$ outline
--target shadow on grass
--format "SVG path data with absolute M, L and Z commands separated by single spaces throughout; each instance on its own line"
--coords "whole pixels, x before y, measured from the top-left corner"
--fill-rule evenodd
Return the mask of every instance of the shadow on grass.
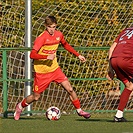
M 124 123 L 126 122 L 114 122 L 112 117 L 112 119 L 107 118 L 109 119 L 105 118 L 91 118 L 87 119 L 81 118 L 76 119 L 78 118 L 74 119 L 76 118 L 72 119 L 78 121 L 92 122 L 104 122 L 117 123 Z M 20 119 L 21 120 L 23 121 L 24 120 L 28 121 L 33 120 L 33 121 L 36 120 L 34 121 L 39 120 L 48 121 L 46 117 L 44 116 L 31 116 L 33 117 L 26 116 L 21 116 Z M 8 120 L 13 120 L 15 119 L 11 116 L 7 118 L 0 118 L 2 119 L 5 120 L 3 119 Z M 133 122 L 133 120 L 129 119 L 131 120 L 126 119 L 128 120 L 126 123 L 131 122 Z
M 44 120 L 48 120 L 44 117 L 30 117 L 26 116 L 28 117 L 20 117 L 19 121 L 20 120 L 42 120 L 40 119 Z M 5 119 L 10 120 L 14 120 L 14 117 L 9 117 L 7 118 L 2 118 L 4 121 L 4 119 L 7 120 Z
M 113 120 L 105 119 L 93 119 L 89 118 L 91 119 L 76 119 L 77 121 L 81 121 L 94 122 L 106 122 L 119 123 L 124 123 L 126 122 L 114 122 Z M 133 122 L 133 120 L 128 120 L 126 123 L 129 122 Z

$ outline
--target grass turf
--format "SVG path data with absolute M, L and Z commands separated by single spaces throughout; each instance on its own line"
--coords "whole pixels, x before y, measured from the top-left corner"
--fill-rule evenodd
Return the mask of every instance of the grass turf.
M 112 119 L 113 119 L 111 115 L 106 116 L 103 114 L 99 114 L 99 115 L 94 117 L 92 114 L 92 117 L 89 119 L 84 119 L 84 118 L 79 116 L 76 114 L 66 115 L 62 115 L 60 119 L 57 121 L 50 121 L 45 118 L 45 116 L 31 116 L 29 117 L 25 116 L 21 116 L 20 120 L 19 121 L 15 121 L 13 118 L 13 117 L 4 118 L 0 118 L 0 132 L 3 133 L 133 133 L 133 114 L 131 113 L 127 114 L 125 116 L 128 121 L 129 122 L 119 123 L 113 122 Z

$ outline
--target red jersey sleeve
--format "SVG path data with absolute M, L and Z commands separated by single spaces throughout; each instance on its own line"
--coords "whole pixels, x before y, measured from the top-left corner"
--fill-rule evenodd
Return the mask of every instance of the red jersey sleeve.
M 68 43 L 64 38 L 63 34 L 62 33 L 61 43 L 64 48 L 68 51 L 72 53 L 78 57 L 80 55 L 72 46 L 71 47 L 69 43 L 68 45 Z
M 30 58 L 33 59 L 37 59 L 35 60 L 40 59 L 47 59 L 47 55 L 44 55 L 38 54 L 39 49 L 44 45 L 45 41 L 44 32 L 38 36 L 35 40 L 34 43 L 32 51 L 31 49 Z
M 37 51 L 43 46 L 45 42 L 45 38 L 43 33 L 35 39 L 33 49 L 37 50 Z
M 30 54 L 30 58 L 33 59 L 47 59 L 47 55 L 42 55 L 38 54 L 36 50 L 34 49 L 33 48 Z

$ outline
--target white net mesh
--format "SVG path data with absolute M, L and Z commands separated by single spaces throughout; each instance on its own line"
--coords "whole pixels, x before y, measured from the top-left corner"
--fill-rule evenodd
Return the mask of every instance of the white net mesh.
M 132 24 L 132 8 L 133 4 L 130 0 L 108 1 L 98 1 L 96 0 L 84 1 L 83 0 L 78 2 L 75 1 L 71 2 L 49 2 L 51 3 L 40 1 L 42 2 L 32 1 L 32 42 L 44 29 L 44 20 L 47 15 L 56 15 L 58 22 L 58 29 L 62 31 L 66 39 L 73 47 L 78 48 L 77 51 L 82 54 L 87 58 L 87 62 L 83 64 L 76 58 L 71 54 L 66 51 L 60 49 L 58 52 L 58 61 L 63 71 L 70 80 L 71 83 L 75 91 L 76 91 L 81 102 L 81 107 L 86 110 L 96 111 L 105 110 L 116 110 L 119 101 L 120 91 L 120 82 L 117 80 L 111 82 L 106 80 L 105 79 L 108 62 L 107 61 L 107 49 L 104 49 L 104 47 L 110 46 L 115 38 L 118 34 L 123 28 L 128 27 Z M 24 38 L 25 30 L 24 32 L 25 14 L 25 5 L 24 1 L 14 1 L 10 2 L 4 1 L 6 2 L 1 3 L 1 22 L 0 45 L 3 47 L 24 47 Z M 49 87 L 42 95 L 41 99 L 37 102 L 33 103 L 32 108 L 33 111 L 39 111 L 46 110 L 48 107 L 53 105 L 59 107 L 63 111 L 69 112 L 74 110 L 73 106 L 69 99 L 67 92 L 60 86 L 55 84 L 56 83 L 51 83 Z M 7 63 L 8 68 L 7 71 L 9 79 L 25 79 L 24 58 L 24 52 L 18 51 L 7 51 L 8 56 Z M 8 111 L 13 111 L 17 102 L 19 102 L 24 98 L 25 94 L 24 81 L 8 81 Z M 126 109 L 132 110 L 133 106 L 133 103 L 131 97 Z M 2 82 L 0 82 L 0 94 L 2 98 Z M 0 78 L 2 78 L 2 63 L 1 61 L 0 68 L 1 73 Z M 102 49 L 96 49 L 88 50 L 93 47 L 99 47 Z M 1 112 L 3 112 L 2 104 L 0 104 Z M 2 62 L 2 56 L 0 53 L 0 59 Z M 1 103 L 2 103 L 2 99 L 0 99 Z

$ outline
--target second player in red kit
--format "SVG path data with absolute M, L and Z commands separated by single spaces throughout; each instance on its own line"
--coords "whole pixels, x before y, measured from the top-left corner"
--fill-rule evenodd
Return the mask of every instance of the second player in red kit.
M 108 79 L 111 80 L 113 79 L 115 74 L 116 74 L 117 78 L 124 83 L 125 87 L 120 97 L 120 101 L 118 107 L 118 109 L 115 116 L 114 117 L 114 121 L 117 122 L 124 122 L 128 121 L 124 118 L 123 113 L 129 99 L 130 95 L 133 90 L 133 27 L 129 27 L 131 28 L 127 28 L 122 31 L 115 40 L 113 44 L 110 48 L 109 51 L 109 68 L 107 76 Z

